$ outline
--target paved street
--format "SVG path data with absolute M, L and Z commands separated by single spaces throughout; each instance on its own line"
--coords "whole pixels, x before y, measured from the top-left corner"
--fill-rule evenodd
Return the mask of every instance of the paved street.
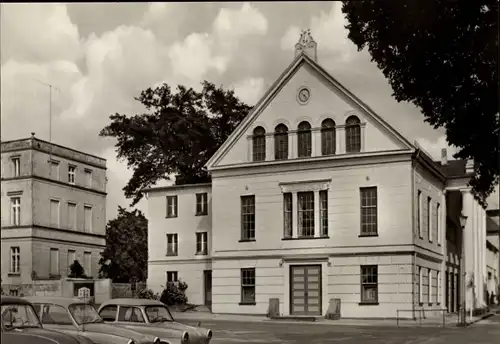
M 465 328 L 450 327 L 446 328 L 412 327 L 399 328 L 395 327 L 351 326 L 345 326 L 318 324 L 297 323 L 297 324 L 269 322 L 254 322 L 204 321 L 202 326 L 211 328 L 214 332 L 214 339 L 211 344 L 257 343 L 324 344 L 330 343 L 367 344 L 377 343 L 384 344 L 442 344 L 446 343 L 461 344 L 492 344 L 500 342 L 500 314 Z M 197 322 L 185 321 L 184 323 L 195 324 Z

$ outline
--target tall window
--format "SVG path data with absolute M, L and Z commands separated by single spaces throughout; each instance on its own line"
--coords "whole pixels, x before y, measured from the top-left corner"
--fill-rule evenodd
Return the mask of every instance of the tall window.
M 92 186 L 92 171 L 89 169 L 85 169 L 84 174 L 85 172 L 85 185 L 87 188 L 91 188 Z
M 428 303 L 431 304 L 434 298 L 433 295 L 435 295 L 434 292 L 434 285 L 432 275 L 432 270 L 430 269 L 428 269 L 428 295 L 429 293 L 428 299 Z
M 441 276 L 440 271 L 437 271 L 436 274 L 436 286 L 437 284 L 436 291 L 436 303 L 438 306 L 441 302 Z
M 92 232 L 92 217 L 93 219 L 92 212 L 92 207 L 88 205 L 85 205 L 84 208 L 84 231 L 88 233 Z
M 208 214 L 208 203 L 207 198 L 208 200 L 208 194 L 206 193 L 197 193 L 196 196 L 196 214 L 197 216 L 206 215 Z
M 177 256 L 178 254 L 178 235 L 176 234 L 168 234 L 166 235 L 167 239 L 167 253 L 166 251 L 167 256 Z
M 298 223 L 299 237 L 310 237 L 314 236 L 315 221 L 314 216 L 314 192 L 297 192 L 298 202 Z
M 51 226 L 55 228 L 59 228 L 60 226 L 60 201 L 58 200 L 51 199 L 50 202 L 50 216 Z
M 255 303 L 255 268 L 242 268 L 241 271 L 241 303 L 246 304 L 251 304 Z
M 167 283 L 170 282 L 178 282 L 178 272 L 176 271 L 167 271 L 166 274 L 167 279 Z
M 12 161 L 13 177 L 19 177 L 20 175 L 20 157 L 14 157 L 13 156 Z
M 67 204 L 68 208 L 68 212 L 67 216 L 68 222 L 68 229 L 76 230 L 76 207 L 77 207 L 75 203 L 68 202 Z
M 266 157 L 266 141 L 265 130 L 263 127 L 259 126 L 254 129 L 253 134 L 252 140 L 253 154 L 253 161 L 264 161 Z
M 365 187 L 360 189 L 361 207 L 361 235 L 376 235 L 378 231 L 377 206 L 377 187 Z
M 361 131 L 360 120 L 355 116 L 350 116 L 346 121 L 345 136 L 346 134 L 346 152 L 350 153 L 361 152 Z
M 12 197 L 11 200 L 11 225 L 14 226 L 20 226 L 20 222 L 21 202 L 21 198 L 19 197 Z
M 177 195 L 173 195 L 175 196 L 166 196 L 167 210 L 166 218 L 174 218 L 178 216 L 178 204 Z
M 419 235 L 419 237 L 423 239 L 423 230 L 421 221 L 422 213 L 422 193 L 419 189 L 417 192 L 417 214 L 416 218 L 417 228 Z
M 302 121 L 298 126 L 298 134 L 297 132 L 298 140 L 298 157 L 310 157 L 312 153 L 312 146 L 311 125 L 306 121 Z
M 59 180 L 59 162 L 51 160 L 49 162 L 50 173 L 50 177 L 56 180 Z
M 11 256 L 10 273 L 19 274 L 20 272 L 20 247 L 11 247 L 10 252 L 11 252 Z
M 361 303 L 378 303 L 378 266 L 374 265 L 366 265 L 361 267 Z
M 53 275 L 59 275 L 59 250 L 55 248 L 51 248 L 50 251 L 50 274 Z
M 436 234 L 437 240 L 436 240 L 439 245 L 441 244 L 441 234 L 442 236 L 441 229 L 441 216 L 440 211 L 441 213 L 440 203 L 437 203 L 436 206 Z
M 68 167 L 68 183 L 73 184 L 75 184 L 75 177 L 76 167 L 71 165 L 69 166 Z
M 423 300 L 424 290 L 423 285 L 424 275 L 423 277 L 424 272 L 422 267 L 420 267 L 418 268 L 419 278 L 418 282 L 419 288 L 419 303 L 422 304 L 423 304 L 424 301 Z
M 322 151 L 322 155 L 330 155 L 335 154 L 336 150 L 336 140 L 335 123 L 332 119 L 328 118 L 322 121 L 321 128 L 321 135 Z
M 322 190 L 319 192 L 320 202 L 320 235 L 323 236 L 328 236 L 328 191 L 326 190 Z
M 241 212 L 242 234 L 242 240 L 255 240 L 255 196 L 251 195 L 252 196 L 241 196 Z
M 283 206 L 284 228 L 284 237 L 286 238 L 290 238 L 292 237 L 293 217 L 292 193 L 284 193 L 283 196 Z
M 206 232 L 200 232 L 196 233 L 196 254 L 201 255 L 207 255 L 208 253 L 208 233 Z
M 86 275 L 88 276 L 92 276 L 91 261 L 91 252 L 84 252 L 84 270 Z
M 432 225 L 431 220 L 432 208 L 432 204 L 431 197 L 427 197 L 426 211 L 427 233 L 428 239 L 431 243 L 432 241 Z
M 287 126 L 283 124 L 279 124 L 275 129 L 275 135 L 274 133 L 275 141 L 275 160 L 281 160 L 288 159 L 288 130 Z

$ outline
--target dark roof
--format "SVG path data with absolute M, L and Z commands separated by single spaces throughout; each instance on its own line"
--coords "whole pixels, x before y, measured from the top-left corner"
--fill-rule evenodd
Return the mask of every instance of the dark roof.
M 30 302 L 24 299 L 19 297 L 9 296 L 1 296 L 1 303 L 2 305 L 7 304 L 30 304 Z
M 466 173 L 466 167 L 467 161 L 462 159 L 458 160 L 453 159 L 455 160 L 448 160 L 446 165 L 442 165 L 440 161 L 434 161 L 434 162 L 436 166 L 447 178 L 460 177 L 467 177 L 471 175 L 470 173 Z

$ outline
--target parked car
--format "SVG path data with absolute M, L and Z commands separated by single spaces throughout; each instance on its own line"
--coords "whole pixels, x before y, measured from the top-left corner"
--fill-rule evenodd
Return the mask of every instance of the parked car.
M 41 320 L 44 327 L 58 331 L 71 334 L 76 334 L 90 339 L 97 344 L 171 344 L 167 342 L 161 342 L 159 338 L 154 336 L 141 333 L 133 330 L 105 324 L 103 320 L 92 305 L 77 298 L 51 297 L 35 296 L 33 297 L 25 297 L 26 300 L 32 303 Z
M 93 341 L 82 336 L 74 335 L 74 336 L 67 334 L 49 330 L 43 328 L 34 308 L 29 302 L 18 297 L 13 297 L 1 296 L 1 335 L 0 343 L 17 344 L 94 344 Z
M 101 317 L 108 323 L 128 328 L 143 333 L 152 334 L 160 338 L 171 343 L 209 344 L 212 338 L 212 331 L 209 329 L 189 326 L 175 321 L 168 307 L 160 301 L 147 299 L 120 298 L 109 300 L 100 305 L 98 312 Z

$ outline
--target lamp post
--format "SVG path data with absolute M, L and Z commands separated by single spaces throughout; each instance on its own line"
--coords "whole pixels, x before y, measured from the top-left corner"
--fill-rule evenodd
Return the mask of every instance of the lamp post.
M 460 225 L 462 230 L 461 234 L 461 250 L 460 269 L 461 275 L 460 273 L 462 279 L 460 285 L 461 283 L 461 300 L 460 321 L 460 325 L 465 326 L 466 324 L 466 282 L 465 259 L 465 229 L 468 217 L 462 214 L 459 216 L 460 221 Z

